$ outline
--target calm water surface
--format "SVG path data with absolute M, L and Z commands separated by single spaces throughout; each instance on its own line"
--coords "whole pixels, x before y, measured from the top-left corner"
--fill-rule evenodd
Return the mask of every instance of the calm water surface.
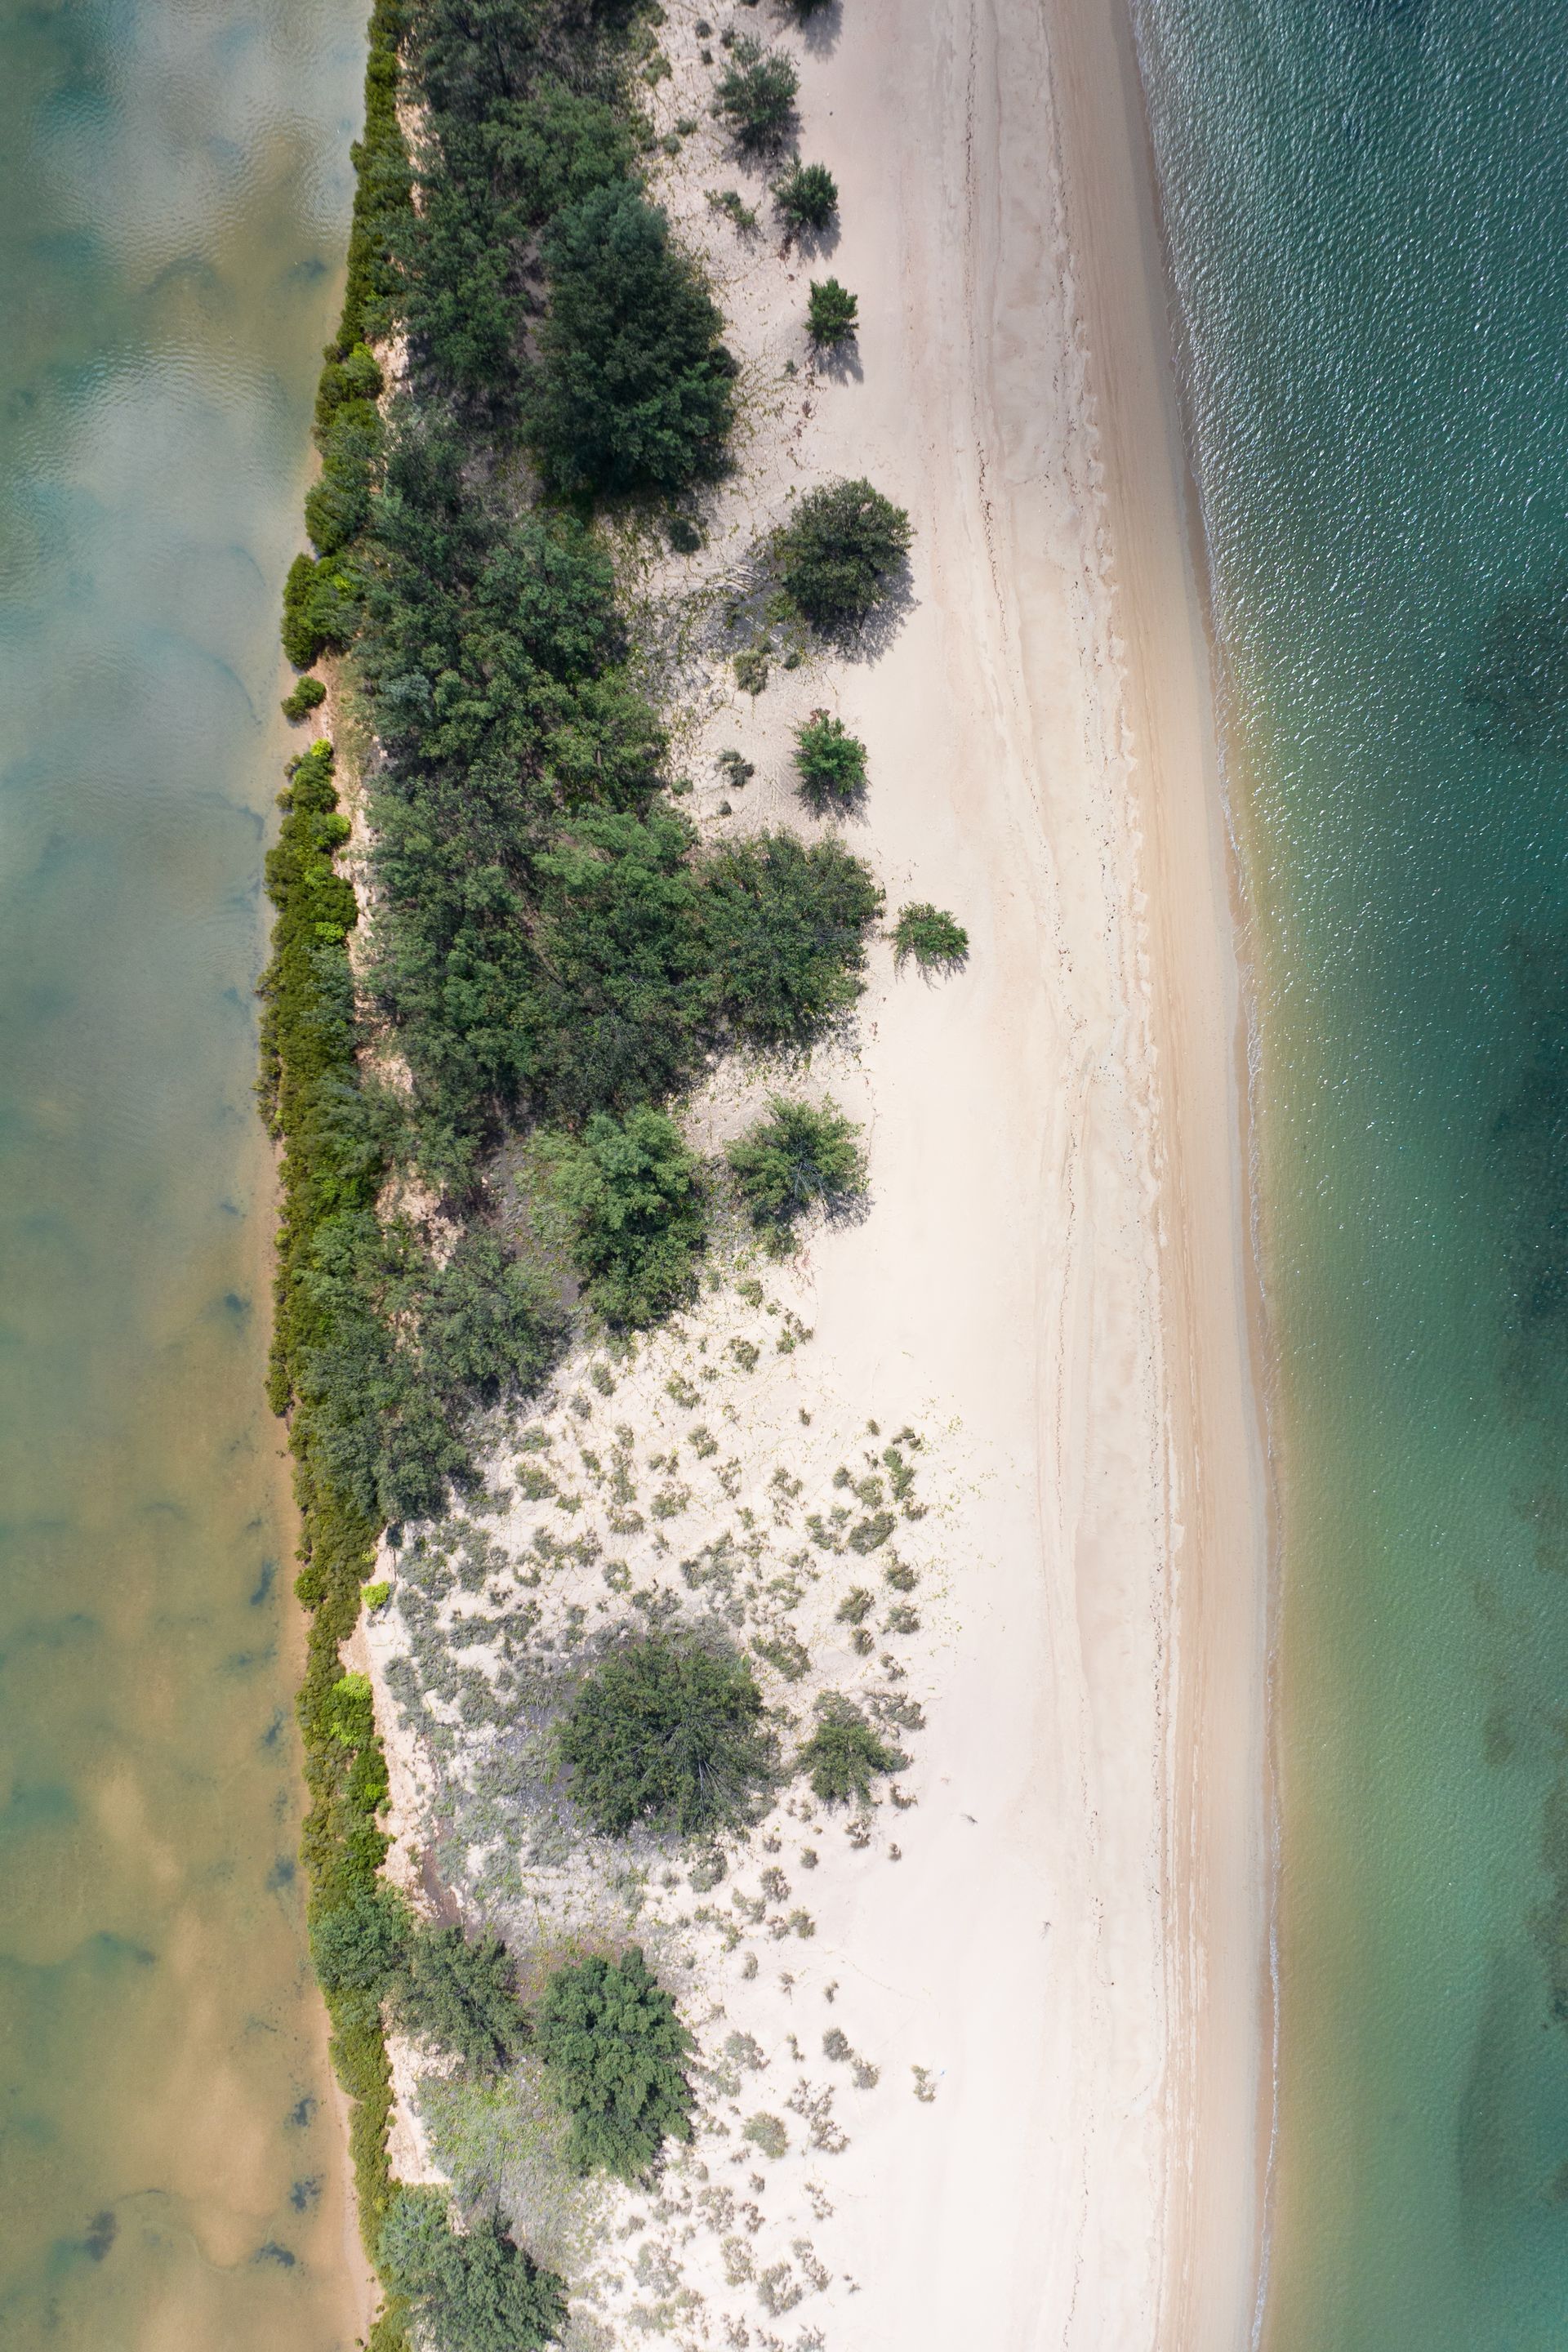
M 317 2012 L 303 1970 L 288 1532 L 276 1431 L 261 1402 L 269 1165 L 251 1106 L 263 835 L 284 751 L 276 632 L 278 588 L 293 545 L 314 369 L 335 310 L 363 58 L 361 0 L 4 0 L 0 17 L 0 2344 L 16 2352 L 331 2352 L 359 2330 L 338 2144 Z
M 1568 2343 L 1568 22 L 1560 0 L 1136 0 L 1186 345 L 1184 362 L 1226 681 L 1223 732 L 1250 886 L 1262 1033 L 1260 1126 L 1266 1269 L 1281 1380 L 1275 1433 L 1284 1487 L 1280 1750 L 1283 1798 L 1281 2134 L 1265 2339 L 1268 2352 L 1546 2352 Z M 1470 695 L 1488 667 L 1515 721 L 1500 737 Z

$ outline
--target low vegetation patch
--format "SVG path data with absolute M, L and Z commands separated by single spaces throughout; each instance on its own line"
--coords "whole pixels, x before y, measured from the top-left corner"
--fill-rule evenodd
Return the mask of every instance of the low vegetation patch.
M 772 1785 L 775 1771 L 775 1742 L 765 1722 L 762 1697 L 748 1665 L 735 1653 L 710 1649 L 689 1640 L 652 1636 L 606 1657 L 581 1686 L 557 1738 L 572 1799 L 603 1833 L 620 1836 L 639 1826 L 688 1837 L 746 1819 L 757 1797 Z
M 572 2121 L 567 2155 L 581 2171 L 605 2171 L 630 2183 L 643 2179 L 656 2162 L 666 2137 L 690 2139 L 693 2095 L 683 2068 L 694 2043 L 677 2015 L 674 2001 L 647 1969 L 641 1949 L 633 1946 L 617 1963 L 597 1956 L 554 1972 L 535 2018 L 535 2042 L 552 2087 Z
M 869 1802 L 874 1778 L 906 1769 L 910 1759 L 906 1755 L 881 1740 L 861 1712 L 843 1697 L 832 1696 L 819 1703 L 819 1720 L 814 1732 L 800 1750 L 796 1766 L 806 1773 L 814 1793 L 825 1803 Z
M 967 960 L 969 942 L 967 932 L 952 915 L 928 902 L 915 902 L 900 909 L 892 932 L 896 961 L 900 964 L 911 957 L 922 971 L 956 969 Z

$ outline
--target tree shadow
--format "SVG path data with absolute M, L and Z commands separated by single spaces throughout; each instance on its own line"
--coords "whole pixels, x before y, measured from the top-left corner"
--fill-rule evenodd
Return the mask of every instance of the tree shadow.
M 842 0 L 807 0 L 807 5 L 802 6 L 797 0 L 782 0 L 777 11 L 778 21 L 798 33 L 806 50 L 816 58 L 830 56 L 838 44 L 842 30 Z

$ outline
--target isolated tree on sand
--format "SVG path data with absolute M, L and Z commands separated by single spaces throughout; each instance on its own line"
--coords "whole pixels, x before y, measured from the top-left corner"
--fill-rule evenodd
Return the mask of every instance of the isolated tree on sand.
M 633 2183 L 648 2173 L 666 2137 L 690 2139 L 693 2094 L 682 2068 L 695 2044 L 678 2017 L 674 2001 L 647 1968 L 641 1949 L 633 1946 L 617 1963 L 598 1956 L 558 1970 L 551 1979 L 534 2021 L 534 2046 L 572 2123 L 566 2155 L 582 2171 L 603 2170 Z
M 775 1742 L 764 1722 L 762 1696 L 747 1664 L 732 1652 L 710 1649 L 692 1641 L 652 1635 L 606 1657 L 581 1686 L 558 1736 L 558 1753 L 569 1774 L 570 1796 L 602 1832 L 623 1835 L 638 1825 L 686 1836 L 746 1817 L 756 1794 L 772 1783 Z
M 830 277 L 824 281 L 810 281 L 807 313 L 807 331 L 811 340 L 822 349 L 833 350 L 854 337 L 858 322 L 858 297 L 845 289 L 837 278 Z
M 853 633 L 883 602 L 912 541 L 912 531 L 907 512 L 895 506 L 863 478 L 820 486 L 803 496 L 790 522 L 774 537 L 773 559 L 783 590 L 807 622 L 823 634 Z

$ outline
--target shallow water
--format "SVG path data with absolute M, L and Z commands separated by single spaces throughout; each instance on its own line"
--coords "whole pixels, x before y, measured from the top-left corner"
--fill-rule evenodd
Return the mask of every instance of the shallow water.
M 314 373 L 339 293 L 363 60 L 361 0 L 110 0 L 53 7 L 5 0 L 0 9 L 0 2343 L 94 2352 L 329 2352 L 358 2333 L 338 2133 L 302 1937 L 288 1531 L 278 1433 L 262 1400 L 269 1160 L 251 1105 L 263 834 L 285 751 L 276 625 L 279 582 L 294 545 Z
M 1280 1384 L 1273 1424 L 1284 1496 L 1279 1738 L 1282 1796 L 1280 2133 L 1265 2338 L 1270 2352 L 1545 2352 L 1568 2323 L 1568 22 L 1556 0 L 1138 0 L 1137 16 L 1187 349 L 1184 358 L 1222 653 L 1226 756 L 1247 871 L 1262 1034 L 1258 1117 L 1265 1266 Z M 1466 698 L 1489 657 L 1509 723 Z M 1500 600 L 1524 599 L 1500 634 Z

